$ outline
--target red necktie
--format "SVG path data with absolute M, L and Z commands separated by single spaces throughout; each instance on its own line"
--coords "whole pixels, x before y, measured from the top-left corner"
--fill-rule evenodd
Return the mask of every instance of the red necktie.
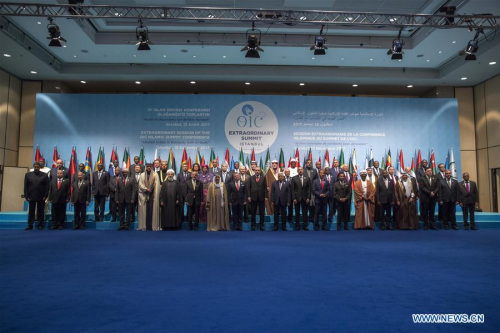
M 239 182 L 237 182 L 236 185 L 237 191 L 239 191 Z
M 324 189 L 323 179 L 322 181 L 321 179 L 321 189 Z
M 60 189 L 61 179 L 58 179 L 58 191 Z
M 258 182 L 259 182 L 260 177 L 258 175 L 256 178 L 257 183 Z

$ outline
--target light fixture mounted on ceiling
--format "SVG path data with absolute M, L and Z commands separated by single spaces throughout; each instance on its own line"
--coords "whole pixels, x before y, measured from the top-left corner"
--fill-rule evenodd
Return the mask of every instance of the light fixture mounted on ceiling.
M 441 13 L 445 13 L 446 17 L 445 16 L 445 21 L 444 25 L 454 25 L 454 17 L 456 9 L 456 7 L 454 6 L 444 6 L 439 9 L 440 14 Z
M 261 43 L 260 41 L 261 37 L 261 32 L 259 29 L 255 29 L 255 24 L 256 23 L 252 22 L 252 29 L 247 30 L 246 33 L 247 44 L 243 49 L 242 47 L 241 51 L 247 51 L 246 55 L 244 56 L 247 58 L 260 58 L 259 51 L 264 52 L 264 50 L 259 47 Z
M 484 34 L 484 32 L 482 28 L 478 28 L 475 35 L 473 39 L 469 41 L 464 51 L 465 53 L 465 60 L 476 60 L 476 55 L 475 55 L 479 48 L 478 43 L 478 39 L 480 34 Z
M 314 55 L 325 55 L 326 53 L 325 49 L 329 49 L 328 48 L 325 44 L 326 44 L 326 38 L 324 32 L 323 34 L 324 25 L 322 25 L 320 31 L 319 35 L 315 37 L 315 41 L 314 45 L 310 47 L 310 50 L 314 50 Z
M 405 43 L 401 38 L 400 39 L 401 35 L 402 28 L 401 28 L 396 39 L 393 40 L 392 47 L 388 50 L 387 55 L 392 55 L 391 58 L 393 60 L 399 60 L 403 59 L 403 47 Z
M 61 41 L 66 43 L 66 39 L 62 38 L 61 36 L 60 29 L 58 25 L 54 23 L 54 20 L 50 17 L 48 17 L 49 24 L 47 25 L 47 29 L 50 36 L 46 38 L 51 40 L 49 44 L 49 46 L 54 47 L 60 47 L 62 46 Z
M 138 50 L 142 51 L 145 50 L 150 50 L 149 44 L 153 44 L 152 43 L 149 39 L 148 32 L 148 27 L 144 26 L 142 21 L 140 17 L 138 21 L 139 25 L 136 29 L 136 37 L 137 41 L 136 45 L 138 45 Z

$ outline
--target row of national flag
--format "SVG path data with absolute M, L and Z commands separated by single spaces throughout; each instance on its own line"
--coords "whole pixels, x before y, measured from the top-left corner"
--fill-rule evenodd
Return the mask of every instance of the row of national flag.
M 339 165 L 348 164 L 350 173 L 359 172 L 356 148 L 349 152 L 349 158 L 347 159 L 342 147 L 338 158 L 334 155 L 332 160 L 327 148 L 325 153 L 319 156 L 317 161 L 314 160 L 311 147 L 304 155 L 302 163 L 300 163 L 300 153 L 298 147 L 289 157 L 288 163 L 285 163 L 285 156 L 282 148 L 280 148 L 278 160 L 280 168 L 290 167 L 292 162 L 292 158 L 296 160 L 296 166 L 304 166 L 307 160 L 313 161 L 313 163 L 320 162 L 322 167 L 331 167 L 337 160 Z M 195 162 L 202 166 L 206 164 L 211 168 L 215 160 L 219 166 L 220 164 L 219 156 L 215 154 L 212 146 L 210 153 L 209 160 L 206 161 L 203 154 L 202 156 L 198 148 L 193 161 L 184 147 L 181 159 L 181 163 L 177 169 L 176 159 L 172 148 L 170 148 L 167 160 L 167 164 L 169 169 L 177 170 L 182 170 L 182 165 L 186 162 L 190 171 Z M 268 147 L 264 161 L 261 156 L 259 162 L 257 162 L 255 151 L 252 147 L 251 153 L 245 156 L 243 149 L 240 149 L 239 158 L 235 160 L 230 154 L 229 148 L 226 148 L 223 162 L 227 163 L 231 170 L 235 168 L 235 162 L 239 162 L 240 166 L 250 167 L 251 162 L 255 162 L 262 170 L 267 171 L 271 166 L 271 154 Z M 380 162 L 380 167 L 385 168 L 394 167 L 397 175 L 405 170 L 404 156 L 403 149 L 398 150 L 394 163 L 392 158 L 391 149 L 385 151 Z M 94 170 L 92 167 L 92 156 L 91 147 L 88 145 L 85 158 L 85 172 L 91 173 L 91 171 L 97 170 L 97 164 L 102 163 L 106 169 L 105 163 L 104 148 L 100 146 L 94 166 Z M 421 167 L 422 157 L 420 148 L 414 152 L 409 164 L 413 177 L 417 169 Z M 446 168 L 452 170 L 452 177 L 456 178 L 456 167 L 453 149 L 449 149 L 444 163 Z M 78 163 L 75 146 L 73 146 L 70 159 L 70 168 L 71 177 L 76 172 Z M 372 149 L 366 151 L 363 168 L 373 167 L 375 162 Z M 428 166 L 432 168 L 434 173 L 438 172 L 434 150 L 430 149 L 428 152 Z M 124 148 L 121 168 L 129 168 L 131 164 L 131 160 L 129 148 Z M 56 146 L 54 146 L 52 168 L 56 167 L 56 161 L 61 158 Z M 112 147 L 110 162 L 111 167 L 114 160 L 119 160 L 117 151 L 117 147 Z M 143 147 L 138 155 L 140 164 L 145 164 L 146 160 Z M 43 157 L 40 152 L 39 146 L 37 146 L 35 154 L 35 161 L 39 161 Z M 154 160 L 162 161 L 161 157 L 158 153 L 157 147 L 154 154 Z

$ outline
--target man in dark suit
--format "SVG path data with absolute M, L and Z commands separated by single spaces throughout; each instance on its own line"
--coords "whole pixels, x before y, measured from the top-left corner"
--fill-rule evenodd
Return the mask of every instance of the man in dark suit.
M 477 230 L 475 223 L 475 218 L 474 213 L 475 209 L 475 205 L 478 204 L 478 190 L 477 186 L 475 182 L 469 180 L 469 175 L 466 171 L 463 175 L 463 181 L 458 185 L 459 193 L 459 198 L 458 200 L 462 209 L 463 213 L 464 229 L 469 231 L 468 216 L 470 213 L 470 230 Z
M 256 230 L 256 217 L 257 207 L 259 210 L 260 217 L 259 222 L 260 230 L 263 231 L 265 230 L 264 224 L 265 220 L 265 200 L 267 200 L 267 189 L 266 178 L 261 175 L 261 170 L 258 166 L 255 169 L 255 174 L 249 178 L 248 182 L 247 191 L 248 202 L 251 204 L 251 230 L 254 231 Z
M 77 172 L 77 181 L 72 183 L 73 190 L 71 198 L 71 202 L 74 207 L 74 225 L 73 230 L 79 229 L 83 230 L 85 229 L 86 215 L 86 209 L 90 202 L 91 198 L 91 186 L 89 181 L 85 179 L 85 172 Z
M 189 177 L 190 179 L 185 182 L 184 192 L 181 191 L 183 199 L 182 200 L 186 203 L 188 208 L 187 215 L 188 226 L 188 230 L 193 230 L 193 214 L 195 219 L 194 226 L 194 230 L 198 231 L 200 206 L 203 198 L 203 184 L 197 179 L 198 175 L 198 171 L 193 171 Z
M 391 166 L 387 169 L 388 171 L 389 176 L 389 180 L 393 183 L 394 189 L 396 188 L 399 178 L 396 174 L 395 176 L 395 168 Z M 398 206 L 397 205 L 393 205 L 392 207 L 392 211 L 391 222 L 392 222 L 396 223 L 397 219 L 398 210 Z
M 49 200 L 54 208 L 54 220 L 53 224 L 50 228 L 50 230 L 56 230 L 54 229 L 63 230 L 64 228 L 66 205 L 70 198 L 70 180 L 63 178 L 63 169 L 58 169 L 56 178 L 51 180 L 49 196 Z
M 430 228 L 434 230 L 438 229 L 435 224 L 434 215 L 435 209 L 435 205 L 439 195 L 439 191 L 440 187 L 438 179 L 432 173 L 432 168 L 426 168 L 426 176 L 419 179 L 420 201 L 420 211 L 423 216 L 424 225 L 423 229 L 426 230 Z
M 227 189 L 228 187 L 229 204 L 232 209 L 233 223 L 233 227 L 235 231 L 242 231 L 242 214 L 246 206 L 247 199 L 246 196 L 246 184 L 240 180 L 241 176 L 240 174 L 235 172 L 233 176 L 233 181 L 228 184 Z
M 279 217 L 281 214 L 282 230 L 287 231 L 286 223 L 287 217 L 287 207 L 289 207 L 291 202 L 291 189 L 290 184 L 284 181 L 284 175 L 281 171 L 278 174 L 278 181 L 274 181 L 272 185 L 271 192 L 271 200 L 274 206 L 274 231 L 278 231 Z
M 440 189 L 441 187 L 441 182 L 447 177 L 445 176 L 446 170 L 444 162 L 437 165 L 439 166 L 438 167 L 439 171 L 436 175 L 437 178 L 440 184 Z M 444 206 L 440 204 L 438 206 L 438 221 L 440 221 L 444 222 L 443 212 Z
M 240 164 L 239 161 L 235 161 L 234 164 L 234 169 L 229 171 L 229 173 L 231 181 L 235 180 L 234 179 L 234 175 L 235 173 L 239 173 Z
M 98 162 L 98 170 L 93 173 L 92 182 L 92 193 L 94 197 L 94 213 L 96 222 L 103 221 L 104 217 L 105 202 L 109 192 L 109 174 L 103 170 L 103 164 Z
M 229 184 L 232 180 L 232 176 L 229 171 L 227 163 L 223 162 L 225 163 L 222 163 L 219 173 L 220 177 L 221 177 L 220 181 L 223 182 L 227 190 L 228 183 Z M 228 213 L 229 217 L 229 222 L 233 221 L 232 220 L 232 213 L 230 209 L 229 209 Z
M 129 177 L 134 178 L 136 178 L 136 166 L 139 166 L 140 173 L 144 172 L 145 171 L 145 167 L 144 165 L 139 163 L 140 161 L 139 157 L 137 156 L 135 156 L 133 160 L 134 160 L 134 164 L 131 164 L 129 168 Z
M 184 215 L 185 208 L 184 193 L 186 193 L 186 182 L 190 180 L 191 178 L 191 174 L 188 170 L 188 166 L 187 162 L 183 162 L 182 165 L 182 171 L 177 174 L 177 179 L 176 179 L 179 184 L 180 193 L 181 193 L 179 205 L 179 214 L 180 220 L 182 223 L 185 219 L 185 213 Z
M 349 184 L 345 179 L 345 173 L 339 173 L 337 182 L 335 183 L 334 188 L 335 198 L 338 212 L 337 217 L 337 231 L 341 230 L 341 225 L 343 221 L 344 224 L 344 230 L 349 230 L 348 225 L 348 216 L 350 208 L 351 202 L 352 192 L 352 188 Z
M 421 177 L 422 178 L 426 176 L 426 171 L 428 163 L 428 161 L 424 159 L 424 160 L 421 161 L 421 165 L 416 171 L 416 175 L 417 183 Z
M 245 185 L 245 189 L 247 189 L 249 180 L 250 178 L 249 172 L 247 171 L 245 166 L 240 166 L 239 168 L 240 178 L 240 182 L 241 182 Z M 248 224 L 248 217 L 250 209 L 250 204 L 246 204 L 243 208 L 242 213 L 243 217 L 243 221 Z
M 118 211 L 118 206 L 116 203 L 116 191 L 118 180 L 120 176 L 121 171 L 119 167 L 115 167 L 113 170 L 114 174 L 110 173 L 113 171 L 109 171 L 110 176 L 109 185 L 109 213 L 111 216 L 111 222 L 116 222 Z
M 313 222 L 315 205 L 315 198 L 313 194 L 312 195 L 313 188 L 313 184 L 314 180 L 318 178 L 318 174 L 315 168 L 312 167 L 312 160 L 308 159 L 305 166 L 304 171 L 305 176 L 309 177 L 311 181 L 311 189 L 310 202 L 308 208 L 309 208 L 309 212 L 308 216 L 309 222 Z
M 329 190 L 329 183 L 325 180 L 324 170 L 320 170 L 319 177 L 313 183 L 313 192 L 315 196 L 315 205 L 314 230 L 317 231 L 319 230 L 319 215 L 322 214 L 322 230 L 327 231 L 327 208 L 329 197 L 330 188 Z
M 448 230 L 450 222 L 453 229 L 458 230 L 456 222 L 456 209 L 455 207 L 458 202 L 458 182 L 451 177 L 451 171 L 446 169 L 445 174 L 445 178 L 440 180 L 439 203 L 440 207 L 442 207 L 442 217 L 443 221 L 444 229 Z
M 296 231 L 300 230 L 300 211 L 302 211 L 303 230 L 308 231 L 308 206 L 310 201 L 311 185 L 311 180 L 304 175 L 304 171 L 303 167 L 298 167 L 298 175 L 294 176 L 291 181 L 292 185 L 292 200 L 294 204 L 295 208 L 295 229 Z
M 134 176 L 132 176 L 130 172 L 128 177 L 133 178 L 138 186 L 141 175 L 144 171 L 140 171 L 146 169 L 142 169 L 140 164 L 136 164 L 134 168 Z M 138 210 L 138 191 L 136 191 L 136 196 L 134 199 L 133 208 L 131 214 L 132 212 L 131 222 L 135 222 L 135 217 Z
M 394 205 L 394 196 L 395 190 L 394 183 L 389 179 L 388 170 L 382 170 L 382 177 L 378 178 L 376 185 L 376 201 L 380 208 L 380 229 L 385 230 L 387 229 L 392 230 L 394 229 L 391 224 L 391 205 Z
M 328 222 L 333 222 L 333 216 L 335 215 L 336 211 L 336 207 L 334 197 L 334 185 L 337 179 L 337 174 L 334 172 L 330 172 L 333 170 L 328 167 L 325 167 L 324 170 L 325 174 L 325 178 L 329 185 L 330 193 L 329 191 L 328 205 L 327 203 L 328 209 Z
M 378 178 L 382 177 L 382 169 L 378 166 L 380 165 L 379 161 L 374 161 L 373 167 L 372 170 L 374 175 Z
M 84 176 L 84 179 L 88 181 L 90 178 L 89 174 L 85 172 L 85 165 L 84 163 L 80 163 L 78 167 L 79 169 L 78 171 L 74 173 L 72 179 L 71 183 L 73 183 L 77 181 L 78 179 L 78 172 L 83 172 Z
M 284 182 L 288 183 L 290 186 L 290 193 L 292 192 L 291 185 L 291 179 L 290 174 L 291 172 L 289 168 L 285 168 L 284 171 Z M 287 209 L 287 222 L 292 223 L 293 215 L 293 209 L 294 209 L 292 201 L 291 202 Z
M 214 159 L 212 162 L 212 167 L 209 168 L 209 172 L 213 174 L 215 176 L 216 174 L 220 174 L 221 170 L 222 169 L 218 167 L 218 164 L 217 159 Z
M 118 179 L 117 188 L 115 196 L 116 203 L 119 205 L 120 225 L 119 230 L 129 230 L 131 219 L 132 221 L 132 211 L 134 208 L 134 204 L 136 196 L 137 190 L 137 183 L 135 178 L 129 177 L 127 169 L 123 169 L 122 172 L 123 176 Z
M 44 217 L 45 201 L 48 197 L 50 184 L 49 178 L 46 173 L 40 171 L 40 163 L 36 161 L 33 165 L 34 171 L 26 173 L 24 181 L 24 197 L 29 203 L 28 225 L 25 230 L 32 230 L 35 217 L 35 211 L 36 209 L 37 221 L 37 229 L 42 230 L 44 227 Z
M 56 162 L 56 167 L 52 168 L 49 174 L 50 181 L 51 180 L 57 178 L 57 171 L 61 169 L 63 170 L 63 178 L 68 179 L 69 179 L 69 170 L 63 165 L 63 161 L 62 159 L 58 159 Z

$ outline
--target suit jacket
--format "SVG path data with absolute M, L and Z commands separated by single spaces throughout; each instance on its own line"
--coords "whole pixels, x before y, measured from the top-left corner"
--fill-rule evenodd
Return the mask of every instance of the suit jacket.
M 342 170 L 341 172 L 345 174 L 345 180 L 348 185 L 352 188 L 352 184 L 354 180 L 355 182 L 354 178 L 351 173 L 347 172 L 346 172 Z
M 190 180 L 185 182 L 184 190 L 183 195 L 184 201 L 190 205 L 200 205 L 203 197 L 203 184 L 198 180 L 196 180 L 196 189 L 193 188 L 192 178 Z
M 417 181 L 421 178 L 425 177 L 426 176 L 425 169 L 421 167 L 416 170 L 416 175 Z
M 449 186 L 447 181 L 445 177 L 444 179 L 440 179 L 440 184 L 439 199 L 438 201 L 448 202 L 452 202 L 454 203 L 458 201 L 459 192 L 458 191 L 458 184 L 457 180 L 450 178 L 451 180 L 451 187 Z
M 80 171 L 73 173 L 72 183 L 75 183 L 73 182 L 78 181 L 78 172 Z M 84 180 L 90 180 L 90 176 L 89 173 L 85 172 L 83 174 Z
M 224 180 L 223 177 L 223 175 L 222 170 L 219 174 L 221 178 L 221 182 L 222 180 L 226 186 L 227 189 L 227 185 L 232 181 L 232 174 L 228 171 L 226 171 L 226 175 Z
M 221 171 L 221 167 L 214 168 L 212 167 L 210 168 L 209 169 L 209 173 L 211 173 L 215 176 L 217 174 L 219 174 L 220 176 Z
M 116 177 L 111 175 L 109 181 L 108 186 L 110 198 L 115 198 L 116 191 L 117 187 L 117 182 L 120 177 L 121 176 Z
M 461 181 L 458 186 L 459 194 L 459 198 L 458 200 L 460 203 L 469 205 L 474 204 L 479 201 L 478 200 L 478 190 L 477 186 L 475 182 L 469 180 L 469 193 L 467 193 L 466 189 L 466 185 L 464 181 Z
M 45 173 L 40 171 L 37 175 L 33 170 L 33 172 L 29 172 L 25 174 L 24 187 L 24 195 L 26 200 L 33 201 L 41 201 L 48 197 L 50 184 L 49 177 Z
M 240 186 L 238 191 L 236 185 L 235 181 L 231 181 L 227 186 L 228 196 L 230 201 L 229 202 L 233 205 L 238 205 L 238 204 L 242 205 L 247 201 L 247 197 L 246 190 L 247 182 L 244 182 L 240 181 Z
M 352 194 L 352 188 L 347 181 L 341 182 L 342 181 L 337 181 L 334 186 L 335 187 L 334 191 L 335 195 L 334 196 L 336 200 L 341 201 L 339 200 L 346 197 L 347 201 L 351 200 Z
M 388 187 L 386 187 L 384 178 L 380 177 L 377 181 L 376 186 L 376 201 L 385 204 L 393 203 L 394 202 L 395 194 L 395 188 L 393 183 L 388 177 Z
M 131 201 L 136 200 L 137 191 L 138 185 L 136 181 L 135 177 L 130 177 L 130 175 L 127 179 L 126 185 L 124 182 L 125 178 L 119 177 L 115 195 L 115 201 L 118 201 L 120 203 L 125 203 L 129 204 Z
M 91 198 L 91 186 L 89 181 L 87 180 L 83 180 L 82 184 L 79 188 L 78 184 L 79 186 L 78 179 L 77 181 L 72 183 L 73 191 L 71 195 L 71 201 L 73 204 L 77 202 L 82 203 L 90 202 Z
M 313 185 L 313 192 L 315 196 L 315 203 L 320 203 L 318 202 L 326 203 L 328 200 L 330 191 L 329 186 L 329 182 L 325 179 L 323 179 L 323 189 L 321 186 L 321 180 L 322 179 L 318 178 L 314 180 Z M 320 197 L 321 194 L 326 194 L 326 197 Z
M 304 175 L 310 178 L 311 178 L 311 184 L 312 184 L 314 180 L 318 178 L 318 174 L 315 168 L 313 167 L 308 171 L 307 167 L 304 167 Z
M 297 199 L 297 202 L 306 201 L 304 200 L 310 199 L 310 195 L 312 191 L 312 187 L 311 185 L 312 183 L 310 178 L 309 178 L 304 175 L 303 178 L 303 186 L 301 183 L 300 177 L 301 176 L 297 175 L 293 177 L 292 178 L 291 182 L 292 186 L 292 201 Z
M 266 179 L 264 175 L 260 175 L 259 182 L 256 181 L 256 175 L 252 176 L 248 179 L 247 193 L 247 197 L 250 197 L 252 201 L 264 201 L 268 194 L 267 187 Z
M 271 192 L 271 200 L 275 206 L 280 205 L 285 206 L 291 203 L 291 187 L 289 183 L 284 181 L 282 183 L 281 190 L 279 187 L 280 183 L 279 181 L 275 181 L 272 185 Z
M 56 168 L 52 168 L 50 171 L 49 175 L 49 179 L 51 180 L 55 178 L 57 178 L 57 173 L 58 169 Z M 67 179 L 71 178 L 69 176 L 69 169 L 68 169 L 65 167 L 63 167 L 63 178 Z
M 52 203 L 66 203 L 70 198 L 70 182 L 67 178 L 66 180 L 63 176 L 59 189 L 58 188 L 58 179 L 56 178 L 51 180 L 50 185 L 49 197 L 49 201 Z
M 98 194 L 107 196 L 109 192 L 109 173 L 103 170 L 100 179 L 99 179 L 98 175 L 98 171 L 94 171 L 92 179 L 92 195 L 96 196 Z
M 336 174 L 335 176 L 331 174 L 330 176 L 330 180 L 328 181 L 327 175 L 325 175 L 325 181 L 326 179 L 329 185 L 329 197 L 330 199 L 334 198 L 334 185 L 337 179 L 337 178 Z
M 176 180 L 179 184 L 179 187 L 181 195 L 181 201 L 183 201 L 185 200 L 186 188 L 186 182 L 189 181 L 190 183 L 191 179 L 191 173 L 189 172 L 187 172 L 187 176 L 185 178 L 184 173 L 183 171 L 177 174 Z
M 135 167 L 136 165 L 140 165 L 141 169 L 140 167 L 141 173 L 145 171 L 145 166 L 140 164 L 132 164 L 131 166 L 130 164 L 129 171 L 129 177 L 134 177 L 135 179 Z
M 373 174 L 378 178 L 381 178 L 383 176 L 382 173 L 383 169 L 379 167 L 377 170 L 375 167 L 372 167 Z
M 420 199 L 424 201 L 428 201 L 432 199 L 438 200 L 439 197 L 440 183 L 437 177 L 435 176 L 430 176 L 432 177 L 430 183 L 429 181 L 427 177 L 428 176 L 425 176 L 419 179 L 419 181 Z M 431 192 L 434 192 L 434 197 L 431 198 Z

